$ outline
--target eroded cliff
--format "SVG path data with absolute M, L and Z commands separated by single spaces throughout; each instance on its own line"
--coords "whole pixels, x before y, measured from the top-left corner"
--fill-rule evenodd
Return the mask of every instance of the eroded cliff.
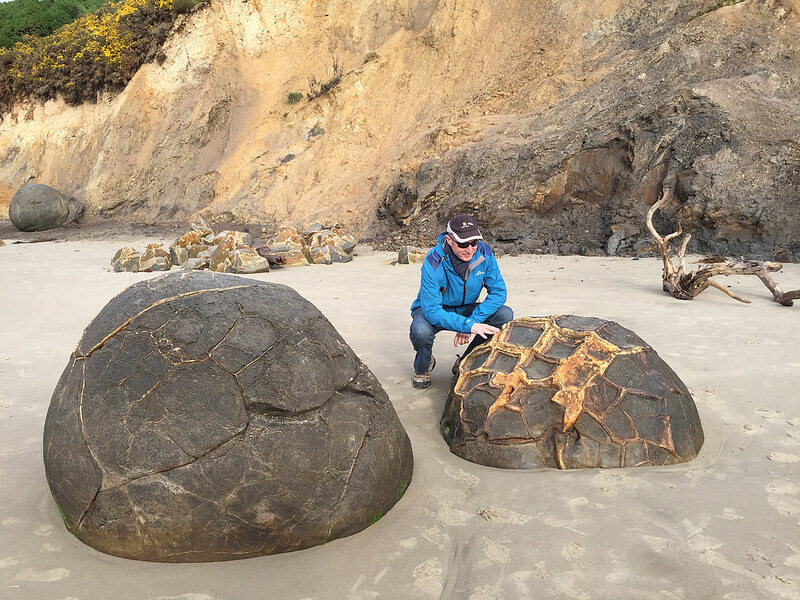
M 223 213 L 235 220 L 274 222 L 332 217 L 388 245 L 401 240 L 428 243 L 452 210 L 476 211 L 491 235 L 511 249 L 578 252 L 643 250 L 648 241 L 643 214 L 658 196 L 666 172 L 679 173 L 678 196 L 660 225 L 673 227 L 677 215 L 695 236 L 696 249 L 720 252 L 800 253 L 800 0 L 748 0 L 728 7 L 717 1 L 670 0 L 666 2 L 517 0 L 491 4 L 477 0 L 240 1 L 212 0 L 209 6 L 178 23 L 164 49 L 164 63 L 144 65 L 122 93 L 74 108 L 57 101 L 18 107 L 0 123 L 0 179 L 16 187 L 32 176 L 86 202 L 89 217 L 153 221 Z M 289 105 L 288 93 L 308 91 L 310 75 L 321 81 L 331 76 L 334 58 L 342 66 L 342 81 L 327 95 Z

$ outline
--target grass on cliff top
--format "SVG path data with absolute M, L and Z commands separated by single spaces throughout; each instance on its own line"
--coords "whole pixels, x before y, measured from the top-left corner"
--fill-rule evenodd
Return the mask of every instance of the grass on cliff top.
M 47 100 L 60 96 L 68 103 L 73 104 L 95 100 L 101 91 L 122 89 L 142 64 L 161 57 L 159 52 L 177 16 L 204 4 L 207 0 L 121 0 L 100 6 L 96 12 L 82 16 L 45 36 L 26 35 L 9 49 L 0 48 L 0 114 L 6 112 L 18 101 L 25 99 Z
M 60 27 L 72 22 L 81 16 L 95 11 L 110 0 L 13 0 L 9 2 L 0 3 L 0 47 L 11 48 L 14 43 L 21 41 L 25 35 L 45 36 L 51 34 Z

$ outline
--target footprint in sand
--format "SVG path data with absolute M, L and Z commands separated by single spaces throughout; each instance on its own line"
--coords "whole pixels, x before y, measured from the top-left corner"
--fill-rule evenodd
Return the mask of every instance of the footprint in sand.
M 156 600 L 215 600 L 215 597 L 202 593 L 188 593 L 178 596 L 161 596 L 154 599 Z
M 568 544 L 563 547 L 561 553 L 563 557 L 570 559 L 575 559 L 579 558 L 584 555 L 586 551 L 584 546 L 575 542 L 573 542 Z
M 777 452 L 773 452 L 768 455 L 769 460 L 777 462 L 786 463 L 796 463 L 800 462 L 800 456 L 793 454 L 788 454 Z

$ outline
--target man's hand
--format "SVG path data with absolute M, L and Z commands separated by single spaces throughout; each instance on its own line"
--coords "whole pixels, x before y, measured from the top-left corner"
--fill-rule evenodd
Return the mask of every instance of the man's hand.
M 454 347 L 468 343 L 470 339 L 471 334 L 466 333 L 456 332 L 454 339 Z
M 485 339 L 490 335 L 493 335 L 499 332 L 499 328 L 483 323 L 475 323 L 471 328 L 471 333 L 478 335 Z

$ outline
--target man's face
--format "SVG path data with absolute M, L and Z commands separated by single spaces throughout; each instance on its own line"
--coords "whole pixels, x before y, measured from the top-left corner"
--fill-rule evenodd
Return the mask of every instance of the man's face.
M 448 234 L 446 239 L 456 257 L 463 261 L 467 261 L 471 260 L 476 250 L 477 239 L 467 243 L 470 244 L 465 248 L 461 248 L 458 243 Z

